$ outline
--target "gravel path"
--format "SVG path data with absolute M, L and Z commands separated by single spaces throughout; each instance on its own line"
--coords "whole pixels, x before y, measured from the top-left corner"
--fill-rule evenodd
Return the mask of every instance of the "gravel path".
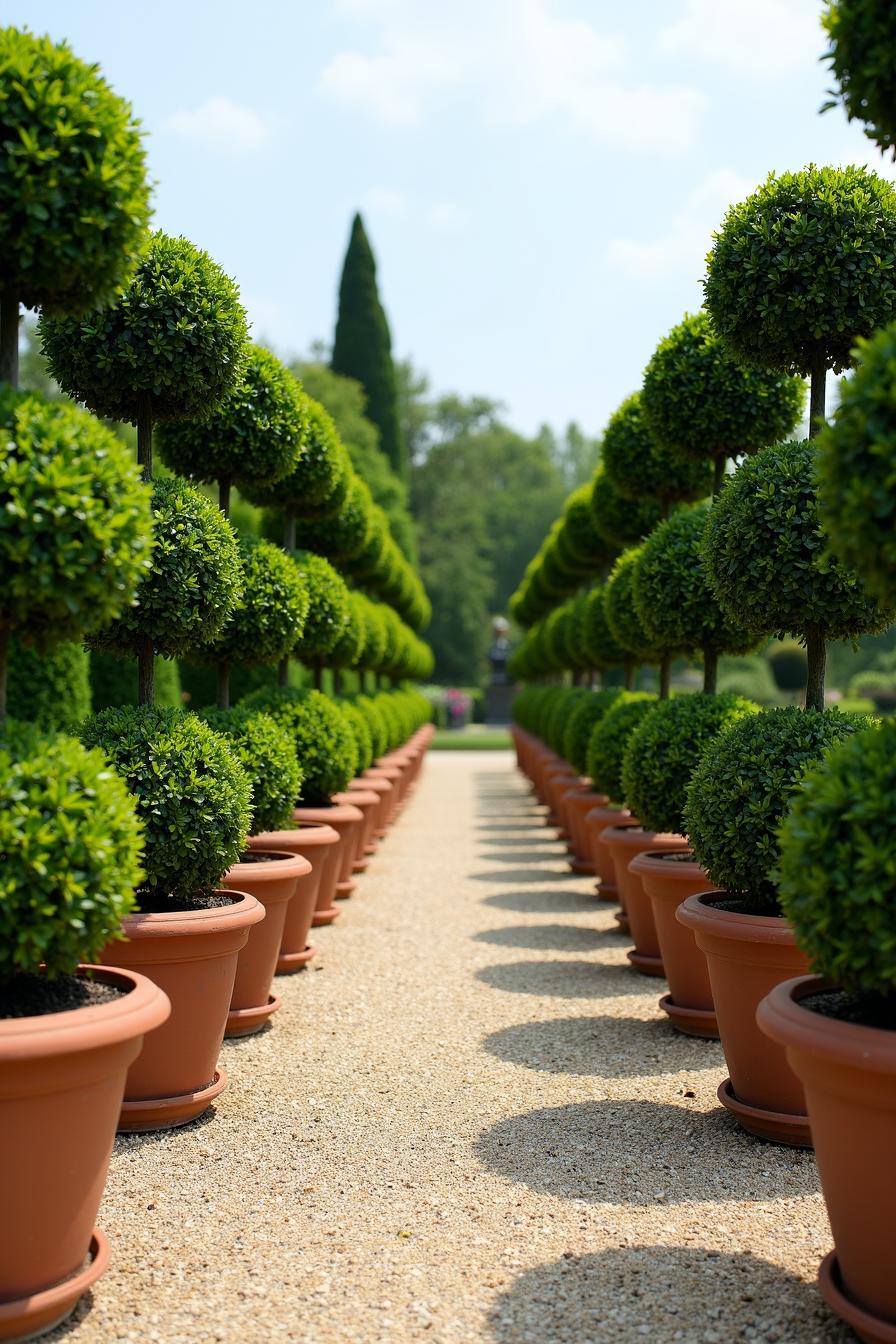
M 852 1338 L 821 1305 L 812 1281 L 830 1237 L 811 1155 L 761 1144 L 742 1135 L 714 1098 L 724 1070 L 720 1047 L 674 1034 L 654 1007 L 663 984 L 631 973 L 609 907 L 589 896 L 590 881 L 572 876 L 507 753 L 431 753 L 417 794 L 334 927 L 315 931 L 321 954 L 313 969 L 277 983 L 285 1004 L 267 1033 L 223 1047 L 231 1084 L 212 1118 L 172 1135 L 118 1140 L 100 1220 L 113 1242 L 113 1266 L 69 1324 L 48 1337 L 71 1344 L 118 1341 L 330 1342 L 481 1341 L 505 1344 L 625 1344 L 629 1341 L 831 1343 Z

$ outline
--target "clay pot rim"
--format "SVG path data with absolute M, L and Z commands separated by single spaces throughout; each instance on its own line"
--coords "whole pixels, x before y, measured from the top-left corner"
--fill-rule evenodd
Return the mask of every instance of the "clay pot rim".
M 603 803 L 594 803 L 592 810 L 601 807 L 607 806 L 608 802 L 608 796 L 604 793 L 595 790 L 589 781 L 587 787 L 584 787 L 580 790 L 575 789 L 569 791 L 572 797 L 577 799 L 584 800 L 590 798 L 607 800 Z
M 338 843 L 340 837 L 338 831 L 326 824 L 307 823 L 300 826 L 273 832 L 264 832 L 248 838 L 250 848 L 256 841 L 261 846 L 275 850 L 280 849 L 275 837 L 297 837 L 289 843 L 318 846 L 326 846 Z M 287 843 L 283 839 L 280 843 Z
M 585 814 L 585 823 L 590 822 L 592 818 L 596 821 L 604 821 L 609 815 L 609 822 L 613 817 L 617 817 L 622 821 L 632 816 L 630 812 L 627 808 L 621 807 L 615 807 L 608 804 L 605 806 L 597 806 Z
M 392 781 L 384 776 L 374 776 L 370 778 L 360 778 L 350 781 L 346 791 L 351 794 L 358 792 L 374 791 L 380 797 L 393 790 Z
M 361 820 L 363 816 L 359 808 L 348 804 L 329 803 L 331 804 L 297 807 L 294 811 L 293 815 L 294 821 L 301 822 L 305 820 L 329 825 L 334 821 L 344 823 Z
M 679 842 L 685 846 L 684 838 L 670 833 L 656 833 L 642 826 L 640 822 L 626 822 L 621 825 L 607 827 L 602 833 L 601 839 L 603 843 L 623 849 L 631 848 L 637 852 L 631 861 L 633 862 L 647 846 L 660 844 L 669 849 Z
M 844 1021 L 823 1015 L 801 1006 L 800 1000 L 814 993 L 839 988 L 835 983 L 817 974 L 809 974 L 782 981 L 760 1002 L 756 1017 L 763 1031 L 779 1044 L 861 1071 L 896 1074 L 896 1029 L 892 1030 Z
M 740 912 L 720 910 L 709 902 L 712 897 L 730 899 L 730 893 L 720 889 L 710 889 L 705 892 L 692 895 L 685 899 L 678 908 L 676 916 L 680 922 L 693 929 L 696 935 L 702 933 L 722 939 L 763 944 L 794 945 L 794 940 L 791 926 L 784 916 L 762 916 Z
M 236 882 L 240 879 L 251 879 L 260 882 L 277 882 L 291 877 L 300 878 L 313 870 L 309 860 L 300 854 L 285 850 L 262 847 L 252 852 L 263 854 L 268 858 L 253 862 L 236 862 L 224 876 L 227 880 Z
M 372 790 L 351 789 L 333 797 L 341 800 L 351 797 L 354 801 L 348 806 L 356 806 L 359 808 L 376 806 L 380 803 L 381 795 Z
M 257 923 L 266 916 L 263 905 L 251 894 L 234 889 L 217 889 L 215 893 L 229 898 L 229 906 L 195 910 L 175 910 L 168 912 L 135 913 L 125 916 L 120 927 L 130 942 L 161 937 L 206 935 L 227 932 Z
M 679 849 L 666 849 L 659 851 L 642 851 L 631 860 L 630 871 L 637 871 L 643 875 L 650 874 L 663 877 L 664 880 L 674 881 L 678 878 L 690 881 L 703 872 L 699 862 L 692 858 L 671 864 L 665 861 L 671 855 L 693 854 L 688 847 Z
M 171 1006 L 167 995 L 146 975 L 128 969 L 83 963 L 77 969 L 77 973 L 94 972 L 96 978 L 124 989 L 125 993 L 108 1002 L 31 1017 L 0 1019 L 0 1061 L 7 1063 L 93 1050 L 151 1031 L 170 1016 Z

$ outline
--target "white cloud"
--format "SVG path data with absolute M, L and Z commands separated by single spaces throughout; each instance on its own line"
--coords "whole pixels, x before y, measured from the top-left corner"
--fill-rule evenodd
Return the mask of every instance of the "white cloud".
M 712 244 L 712 233 L 718 228 L 728 206 L 746 197 L 758 184 L 726 169 L 711 173 L 687 198 L 681 211 L 672 216 L 670 229 L 665 235 L 650 241 L 627 239 L 613 239 L 608 246 L 608 260 L 631 277 L 652 281 L 674 271 L 690 271 L 697 280 L 703 276 L 705 258 Z
M 166 122 L 167 129 L 184 138 L 219 152 L 244 151 L 257 148 L 267 140 L 271 129 L 260 114 L 248 107 L 242 106 L 223 96 L 211 97 L 196 109 L 176 111 Z
M 492 121 L 519 125 L 555 116 L 595 140 L 625 149 L 646 149 L 674 152 L 691 146 L 705 99 L 697 90 L 672 83 L 654 86 L 632 80 L 624 41 L 583 20 L 562 18 L 553 12 L 550 0 L 492 0 L 484 6 L 474 0 L 460 0 L 438 10 L 414 0 L 341 0 L 343 8 L 373 25 L 372 49 L 349 49 L 338 53 L 320 73 L 321 91 L 347 106 L 358 108 L 394 125 L 420 122 L 434 97 L 448 92 L 479 103 Z
M 660 31 L 656 46 L 660 55 L 702 61 L 760 78 L 777 77 L 805 66 L 820 57 L 827 43 L 820 22 L 820 7 L 816 0 L 686 0 L 683 17 Z

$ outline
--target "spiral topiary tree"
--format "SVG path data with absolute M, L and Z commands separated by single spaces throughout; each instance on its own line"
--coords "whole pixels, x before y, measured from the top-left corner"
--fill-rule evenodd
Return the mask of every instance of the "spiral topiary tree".
M 18 377 L 18 327 L 20 306 L 74 315 L 111 300 L 128 280 L 149 218 L 149 190 L 141 131 L 129 104 L 114 93 L 95 67 L 79 60 L 68 46 L 14 27 L 0 28 L 0 370 L 0 381 L 16 385 Z
M 667 452 L 694 461 L 713 461 L 715 495 L 721 488 L 728 459 L 751 453 L 789 437 L 800 419 L 805 397 L 801 379 L 742 361 L 720 340 L 706 311 L 683 318 L 658 345 L 645 370 L 641 404 L 646 419 L 657 443 Z
M 704 457 L 685 458 L 660 443 L 645 412 L 643 394 L 639 391 L 626 399 L 611 417 L 604 432 L 601 447 L 602 469 L 611 485 L 628 501 L 651 499 L 658 503 L 664 517 L 677 502 L 697 499 L 710 493 L 712 486 L 711 470 Z
M 896 45 L 896 13 L 888 0 L 832 0 L 821 20 L 831 41 L 826 57 L 839 86 L 839 98 L 850 120 L 857 119 L 866 122 L 865 134 L 884 151 L 896 151 L 896 80 L 890 55 Z M 836 96 L 822 110 L 836 106 Z
M 810 437 L 824 424 L 826 371 L 850 367 L 854 342 L 896 317 L 896 188 L 863 167 L 819 168 L 811 165 L 801 172 L 772 175 L 746 200 L 730 208 L 715 238 L 704 283 L 705 303 L 720 338 L 741 359 L 764 367 L 810 378 Z
M 852 570 L 825 556 L 825 539 L 820 525 L 815 476 L 816 451 L 811 441 L 769 447 L 742 463 L 712 508 L 703 539 L 703 555 L 709 580 L 720 606 L 729 622 L 759 634 L 794 635 L 805 643 L 808 654 L 806 708 L 823 709 L 827 639 L 854 639 L 862 634 L 880 632 L 889 625 L 893 615 L 866 592 Z
M 639 547 L 631 547 L 618 558 L 606 584 L 605 609 L 606 620 L 613 638 L 625 652 L 625 688 L 631 689 L 636 663 L 660 663 L 660 673 L 661 689 L 668 695 L 669 659 L 667 651 L 657 646 L 641 621 L 635 603 L 634 582 L 641 551 Z

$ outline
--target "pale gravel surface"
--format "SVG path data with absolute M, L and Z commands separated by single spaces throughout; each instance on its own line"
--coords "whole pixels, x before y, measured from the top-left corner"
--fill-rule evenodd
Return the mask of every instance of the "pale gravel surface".
M 223 1048 L 231 1083 L 211 1119 L 170 1135 L 118 1140 L 100 1219 L 113 1241 L 113 1265 L 71 1323 L 47 1338 L 73 1344 L 133 1340 L 183 1344 L 210 1341 L 496 1342 L 500 1344 L 755 1341 L 831 1344 L 853 1338 L 826 1312 L 812 1283 L 830 1240 L 812 1157 L 743 1137 L 714 1098 L 724 1070 L 719 1046 L 677 1036 L 655 1009 L 663 984 L 625 969 L 625 939 L 615 931 L 610 907 L 593 900 L 588 879 L 572 877 L 508 753 L 431 753 L 419 790 L 334 927 L 314 931 L 321 953 L 315 969 L 277 982 L 286 1002 L 269 1032 Z

